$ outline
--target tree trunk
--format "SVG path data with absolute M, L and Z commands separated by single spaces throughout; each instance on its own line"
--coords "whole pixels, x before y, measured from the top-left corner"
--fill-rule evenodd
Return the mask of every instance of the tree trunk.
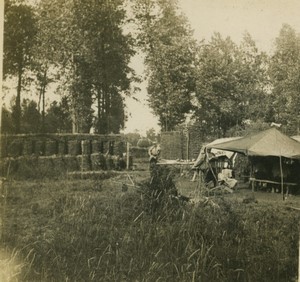
M 45 95 L 47 83 L 46 80 L 47 75 L 47 71 L 45 69 L 44 73 L 42 85 L 42 133 L 45 133 Z

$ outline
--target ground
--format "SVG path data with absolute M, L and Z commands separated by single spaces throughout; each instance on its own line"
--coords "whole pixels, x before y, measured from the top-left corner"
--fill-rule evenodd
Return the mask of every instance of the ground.
M 40 256 L 48 254 L 57 247 L 57 243 L 68 239 L 64 236 L 69 234 L 68 225 L 73 226 L 75 234 L 81 232 L 89 237 L 91 232 L 104 232 L 105 226 L 110 219 L 105 219 L 111 212 L 116 213 L 116 219 L 112 219 L 117 222 L 119 208 L 125 220 L 131 213 L 134 219 L 133 223 L 137 222 L 141 215 L 137 208 L 138 214 L 134 215 L 135 203 L 129 206 L 125 196 L 138 189 L 143 181 L 150 178 L 150 173 L 148 169 L 148 164 L 140 165 L 138 170 L 118 172 L 111 178 L 102 180 L 92 179 L 68 179 L 64 178 L 53 180 L 52 179 L 19 181 L 8 180 L 2 187 L 1 194 L 1 241 L 2 247 L 0 251 L 0 281 L 20 281 L 18 274 L 23 273 L 30 265 L 29 261 L 33 262 L 40 252 Z M 260 207 L 272 207 L 282 209 L 284 218 L 287 212 L 295 214 L 300 213 L 300 196 L 288 196 L 284 201 L 281 194 L 276 193 L 258 192 L 253 193 L 247 184 L 240 182 L 233 193 L 223 193 L 211 198 L 215 201 L 219 196 L 235 203 L 248 204 L 244 201 L 250 199 L 251 208 Z M 191 199 L 195 203 L 204 197 L 197 182 L 192 182 L 192 172 L 173 169 L 172 174 L 179 193 Z M 104 220 L 94 231 L 85 229 L 90 225 L 84 225 L 88 219 L 93 227 L 94 221 Z M 26 263 L 20 259 L 19 252 L 22 252 L 22 247 L 27 249 Z M 120 199 L 121 206 L 115 205 L 111 207 L 112 199 Z M 96 214 L 98 209 L 104 212 L 103 217 Z M 125 235 L 131 232 L 137 235 L 131 226 Z M 58 260 L 57 256 L 53 256 L 52 261 Z M 42 250 L 45 246 L 49 246 L 49 250 Z M 63 243 L 58 251 L 64 248 Z M 78 248 L 82 242 L 78 240 Z M 76 240 L 71 235 L 70 240 Z M 111 228 L 110 222 L 106 227 Z M 149 243 L 153 240 L 149 236 Z M 57 237 L 59 233 L 64 234 Z M 33 243 L 31 238 L 35 238 Z M 76 263 L 75 268 L 79 267 Z

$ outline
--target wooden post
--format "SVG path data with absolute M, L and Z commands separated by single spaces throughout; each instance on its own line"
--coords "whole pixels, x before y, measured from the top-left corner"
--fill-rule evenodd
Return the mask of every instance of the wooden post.
M 251 164 L 250 169 L 251 169 L 250 174 L 250 178 L 255 178 L 253 170 L 254 170 L 253 167 L 253 163 L 251 160 Z M 254 194 L 255 186 L 255 184 L 254 180 L 252 180 L 251 185 L 252 190 L 252 194 Z M 249 158 L 248 156 L 248 160 L 249 162 Z
M 130 160 L 129 155 L 130 148 L 130 144 L 131 143 L 127 142 L 127 146 L 126 157 L 126 169 L 129 170 L 129 164 Z
M 283 185 L 283 177 L 282 162 L 282 158 L 280 155 L 279 159 L 280 157 L 280 167 L 281 181 L 281 191 L 283 200 L 285 200 L 284 196 Z

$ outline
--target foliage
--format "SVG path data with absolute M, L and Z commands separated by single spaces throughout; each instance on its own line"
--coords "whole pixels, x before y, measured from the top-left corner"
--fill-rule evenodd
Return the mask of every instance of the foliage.
M 36 19 L 32 7 L 22 4 L 15 5 L 8 2 L 5 9 L 4 50 L 3 61 L 4 69 L 3 67 L 4 76 L 6 77 L 10 75 L 17 77 L 17 90 L 14 120 L 14 126 L 16 133 L 20 133 L 21 129 L 21 92 L 26 80 L 24 75 L 26 70 L 29 70 L 32 66 L 33 47 L 35 43 L 35 36 L 37 32 Z
M 138 140 L 137 145 L 138 147 L 145 148 L 149 147 L 152 143 L 151 140 L 150 140 L 147 138 L 142 138 Z
M 21 123 L 22 127 L 22 133 L 35 133 L 40 131 L 41 116 L 38 110 L 37 109 L 37 103 L 34 101 L 26 99 L 23 99 L 22 108 L 22 119 Z
M 124 111 L 123 94 L 129 94 L 131 80 L 135 80 L 134 71 L 128 66 L 130 59 L 133 54 L 131 35 L 123 32 L 124 23 L 126 17 L 125 8 L 122 0 L 112 1 L 94 1 L 90 2 L 82 1 L 64 0 L 66 1 L 44 1 L 42 8 L 43 16 L 47 16 L 49 21 L 55 23 L 54 27 L 58 44 L 56 44 L 59 60 L 64 72 L 72 105 L 76 131 L 88 132 L 93 124 L 96 128 L 96 132 L 101 133 L 119 132 L 124 125 L 125 118 Z M 92 105 L 96 99 L 97 113 L 94 121 Z
M 133 146 L 137 146 L 137 144 L 138 140 L 142 137 L 141 136 L 138 132 L 132 132 L 134 133 L 129 133 L 125 134 L 125 139 Z
M 4 228 L 2 233 L 1 244 L 18 252 L 18 259 L 24 263 L 21 276 L 24 281 L 61 281 L 65 280 L 80 281 L 157 281 L 294 281 L 297 274 L 297 255 L 299 212 L 285 209 L 283 205 L 264 203 L 248 205 L 226 199 L 211 198 L 197 204 L 169 203 L 171 193 L 166 193 L 162 197 L 159 191 L 172 191 L 174 187 L 168 174 L 161 173 L 159 178 L 150 183 L 144 194 L 133 192 L 123 192 L 112 185 L 112 181 L 68 180 L 29 182 L 7 182 L 4 187 L 6 206 L 6 212 L 2 215 Z M 146 191 L 153 191 L 150 195 Z
M 38 109 L 37 104 L 34 100 L 24 99 L 21 106 L 21 133 L 42 133 L 45 129 L 48 133 L 71 132 L 72 130 L 72 124 L 68 101 L 64 96 L 60 102 L 54 101 L 51 104 L 45 115 L 45 121 L 44 130 L 42 127 L 42 116 Z M 13 104 L 11 111 L 3 107 L 2 132 L 5 133 L 15 133 L 13 119 L 16 114 L 16 108 Z
M 300 79 L 299 75 L 300 71 L 300 37 L 293 28 L 288 25 L 283 25 L 279 35 L 276 39 L 275 44 L 275 52 L 271 59 L 269 72 L 272 84 L 272 103 L 273 113 L 272 111 L 273 121 L 286 125 L 288 129 L 288 133 L 292 135 L 299 132 L 299 120 L 300 114 L 298 104 L 299 104 L 300 90 Z
M 172 130 L 179 123 L 183 121 L 185 112 L 186 114 L 191 108 L 191 94 L 194 90 L 194 69 L 195 57 L 194 59 L 196 45 L 192 37 L 192 33 L 186 19 L 180 15 L 175 1 L 170 0 L 162 1 L 149 1 L 141 0 L 136 2 L 134 8 L 136 20 L 139 30 L 138 38 L 139 44 L 146 55 L 145 64 L 147 68 L 149 104 L 153 111 L 159 118 L 160 123 L 163 131 Z
M 46 131 L 50 133 L 61 133 L 72 132 L 72 121 L 71 117 L 69 104 L 67 98 L 63 97 L 60 103 L 56 101 L 52 102 L 47 112 L 45 119 L 45 123 Z
M 266 84 L 265 75 L 265 58 L 264 54 L 259 54 L 251 37 L 247 33 L 240 48 L 229 38 L 223 39 L 220 34 L 215 33 L 208 44 L 202 44 L 199 53 L 199 61 L 197 65 L 197 77 L 195 99 L 195 118 L 202 123 L 208 132 L 212 132 L 219 137 L 225 136 L 230 127 L 243 125 L 244 121 L 251 119 L 255 120 L 263 116 L 264 112 L 262 111 L 261 107 L 257 107 L 257 102 L 263 102 L 266 96 L 265 91 Z
M 14 133 L 14 126 L 12 117 L 12 113 L 4 107 L 2 107 L 1 127 L 1 134 L 7 133 L 10 134 Z
M 154 128 L 150 128 L 150 129 L 146 131 L 146 137 L 153 142 L 159 142 L 160 140 L 160 135 L 158 132 L 157 134 Z

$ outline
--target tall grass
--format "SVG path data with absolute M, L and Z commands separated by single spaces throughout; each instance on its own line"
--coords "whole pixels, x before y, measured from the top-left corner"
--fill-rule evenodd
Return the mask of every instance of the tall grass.
M 2 241 L 6 246 L 17 249 L 27 266 L 22 273 L 22 281 L 293 281 L 297 272 L 297 249 L 299 216 L 290 211 L 271 206 L 239 203 L 220 198 L 213 198 L 194 205 L 180 200 L 171 175 L 168 171 L 156 171 L 147 182 L 141 184 L 139 191 L 122 192 L 121 187 L 117 187 L 106 181 L 70 181 L 22 183 L 12 183 L 8 192 L 7 201 L 10 212 L 6 212 L 4 220 L 5 228 Z

